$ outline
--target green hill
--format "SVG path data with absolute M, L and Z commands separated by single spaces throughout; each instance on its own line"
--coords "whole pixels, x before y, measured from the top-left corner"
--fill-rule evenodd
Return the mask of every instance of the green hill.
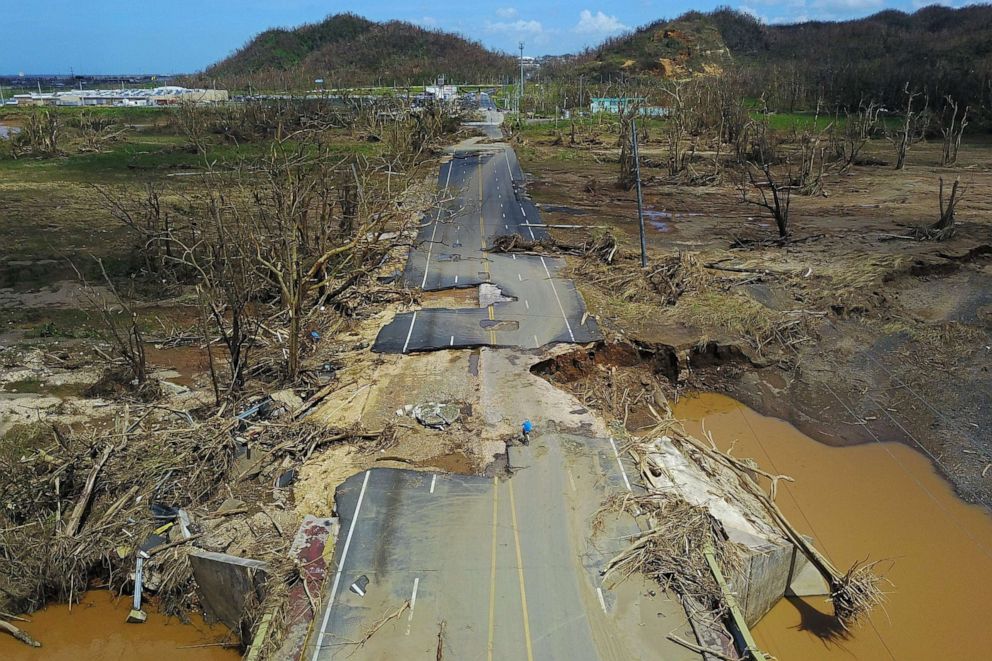
M 992 108 L 992 6 L 985 4 L 954 9 L 940 6 L 925 7 L 912 14 L 889 9 L 865 18 L 845 21 L 766 25 L 749 15 L 725 7 L 710 13 L 690 12 L 672 21 L 661 20 L 608 41 L 578 56 L 569 74 L 583 73 L 603 81 L 620 76 L 676 78 L 716 72 L 730 66 L 741 68 L 755 95 L 767 92 L 783 94 L 786 85 L 799 105 L 815 104 L 817 97 L 829 102 L 858 105 L 860 99 L 870 98 L 895 106 L 900 105 L 905 84 L 926 91 L 935 102 L 948 94 L 963 102 Z
M 490 51 L 480 44 L 450 33 L 424 29 L 409 23 L 397 21 L 378 23 L 350 13 L 331 16 L 319 23 L 303 25 L 294 29 L 271 29 L 260 34 L 227 58 L 207 68 L 198 78 L 214 79 L 231 88 L 246 88 L 249 82 L 257 89 L 304 89 L 312 86 L 315 79 L 324 78 L 328 86 L 405 85 L 413 85 L 431 82 L 440 74 L 452 82 L 484 82 L 498 80 L 513 71 L 514 60 L 507 55 Z

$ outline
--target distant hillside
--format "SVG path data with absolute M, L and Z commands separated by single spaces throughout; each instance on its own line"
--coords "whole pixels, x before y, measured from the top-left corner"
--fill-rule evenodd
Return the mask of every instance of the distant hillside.
M 790 73 L 807 88 L 807 96 L 820 89 L 825 97 L 832 97 L 847 103 L 856 103 L 860 97 L 871 97 L 896 106 L 905 84 L 927 90 L 934 102 L 947 93 L 972 104 L 992 102 L 992 5 L 975 5 L 958 9 L 935 6 L 925 7 L 912 14 L 889 10 L 862 19 L 839 22 L 810 22 L 792 25 L 761 26 L 761 31 L 744 35 L 730 47 L 735 56 L 752 65 L 756 76 Z M 727 11 L 714 17 L 721 28 L 740 25 L 748 21 Z
M 245 88 L 249 82 L 257 89 L 304 89 L 313 86 L 314 79 L 323 78 L 328 86 L 360 86 L 378 84 L 420 84 L 433 81 L 441 73 L 451 82 L 481 82 L 498 80 L 513 71 L 514 61 L 509 56 L 488 50 L 480 44 L 449 33 L 427 30 L 406 22 L 394 21 L 378 23 L 353 14 L 337 14 L 319 23 L 304 25 L 294 29 L 272 29 L 260 34 L 232 55 L 206 69 L 198 78 L 214 79 L 230 88 Z
M 747 14 L 724 8 L 711 13 L 690 12 L 672 21 L 661 20 L 609 41 L 578 56 L 570 74 L 583 73 L 604 80 L 620 75 L 674 78 L 716 71 L 727 66 L 742 66 L 756 93 L 789 83 L 799 103 L 821 96 L 826 100 L 856 105 L 861 97 L 897 104 L 906 83 L 927 90 L 933 99 L 949 94 L 968 103 L 992 106 L 992 6 L 986 4 L 955 9 L 929 5 L 911 14 L 890 10 L 861 19 L 836 22 L 809 22 L 791 25 L 766 25 Z
M 672 21 L 660 20 L 629 33 L 609 40 L 596 48 L 585 52 L 577 60 L 582 73 L 606 79 L 621 75 L 652 75 L 666 78 L 681 77 L 695 73 L 718 72 L 721 64 L 730 59 L 730 53 L 718 27 L 707 15 L 696 12 L 690 12 Z

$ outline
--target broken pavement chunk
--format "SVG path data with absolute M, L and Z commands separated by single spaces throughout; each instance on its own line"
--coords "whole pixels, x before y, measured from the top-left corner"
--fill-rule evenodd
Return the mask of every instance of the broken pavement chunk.
M 423 425 L 427 427 L 439 429 L 446 427 L 459 419 L 460 415 L 460 410 L 458 406 L 448 403 L 428 402 L 413 407 L 412 413 L 417 420 Z
M 364 597 L 366 593 L 369 580 L 366 575 L 362 575 L 351 585 L 349 589 L 356 594 L 362 597 Z

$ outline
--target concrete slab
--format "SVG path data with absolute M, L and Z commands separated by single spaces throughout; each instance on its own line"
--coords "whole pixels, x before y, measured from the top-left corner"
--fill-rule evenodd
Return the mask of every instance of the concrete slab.
M 234 632 L 241 635 L 241 619 L 249 600 L 260 602 L 265 594 L 265 583 L 268 578 L 266 564 L 261 561 L 202 550 L 195 550 L 188 555 L 197 586 L 197 592 L 208 616 L 222 623 Z

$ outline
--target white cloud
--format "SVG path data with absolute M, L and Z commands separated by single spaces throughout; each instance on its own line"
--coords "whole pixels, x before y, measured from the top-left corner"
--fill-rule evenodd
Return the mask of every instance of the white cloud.
M 880 7 L 884 4 L 884 0 L 814 0 L 811 4 L 812 7 L 822 9 L 844 11 L 863 11 Z
M 485 28 L 488 32 L 501 33 L 524 34 L 530 34 L 534 35 L 542 33 L 544 29 L 540 21 L 532 20 L 525 20 L 521 19 L 513 22 L 486 22 Z
M 503 8 L 498 8 L 496 11 L 497 16 L 501 18 L 506 19 L 516 18 L 518 15 L 518 10 L 513 7 L 507 7 Z
M 587 34 L 606 35 L 624 31 L 629 28 L 614 16 L 609 16 L 600 11 L 594 13 L 589 10 L 582 10 L 577 24 L 574 29 L 574 33 Z

